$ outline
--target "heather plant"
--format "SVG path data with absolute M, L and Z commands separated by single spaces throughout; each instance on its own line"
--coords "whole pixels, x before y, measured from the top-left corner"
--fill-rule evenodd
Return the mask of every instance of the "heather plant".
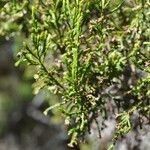
M 91 130 L 91 125 L 94 121 L 97 125 L 99 136 L 101 136 L 101 130 L 105 127 L 104 122 L 110 115 L 116 116 L 116 129 L 112 143 L 109 149 L 112 149 L 118 138 L 126 135 L 133 128 L 132 119 L 134 112 L 138 114 L 139 123 L 136 127 L 149 123 L 150 119 L 150 46 L 150 28 L 149 30 L 150 20 L 149 16 L 150 10 L 150 3 L 146 0 L 135 0 L 131 1 L 119 0 L 115 1 L 105 0 L 73 0 L 44 0 L 22 1 L 17 0 L 10 2 L 2 1 L 0 18 L 2 26 L 0 32 L 0 34 L 7 37 L 16 35 L 18 32 L 24 34 L 26 38 L 22 48 L 18 54 L 19 59 L 16 63 L 17 67 L 20 63 L 24 63 L 28 65 L 35 66 L 36 73 L 34 75 L 35 80 L 34 87 L 35 95 L 42 89 L 47 90 L 52 93 L 57 94 L 60 101 L 46 109 L 44 113 L 46 114 L 53 109 L 58 109 L 65 119 L 65 124 L 68 128 L 68 134 L 71 138 L 69 145 L 73 146 L 83 141 L 85 134 Z M 102 119 L 101 125 L 97 119 L 100 115 Z

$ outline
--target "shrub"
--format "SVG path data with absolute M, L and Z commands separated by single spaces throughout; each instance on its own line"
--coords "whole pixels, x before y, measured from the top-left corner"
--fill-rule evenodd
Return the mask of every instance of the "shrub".
M 17 32 L 26 34 L 26 41 L 22 50 L 18 53 L 19 59 L 16 65 L 22 62 L 35 67 L 37 71 L 35 75 L 36 83 L 35 93 L 44 88 L 49 90 L 60 97 L 60 102 L 50 107 L 44 112 L 45 114 L 52 109 L 59 109 L 65 118 L 65 123 L 68 127 L 68 134 L 71 136 L 70 147 L 82 140 L 85 134 L 90 131 L 92 122 L 95 121 L 98 126 L 99 134 L 104 125 L 99 126 L 97 119 L 98 116 L 102 116 L 103 122 L 108 118 L 110 111 L 112 116 L 116 116 L 117 125 L 112 143 L 111 149 L 117 140 L 119 136 L 125 136 L 132 128 L 131 120 L 135 112 L 138 113 L 139 119 L 139 125 L 149 122 L 150 110 L 150 75 L 150 44 L 149 40 L 150 36 L 150 31 L 149 27 L 150 23 L 149 15 L 150 9 L 150 2 L 143 0 L 135 0 L 131 1 L 119 0 L 115 1 L 105 0 L 77 0 L 73 1 L 65 0 L 44 0 L 22 1 L 17 0 L 10 2 L 3 2 L 1 5 L 2 8 L 0 17 L 2 21 L 3 26 L 0 33 L 6 36 L 12 36 Z M 107 107 L 111 104 L 112 110 Z M 140 121 L 145 117 L 145 122 Z

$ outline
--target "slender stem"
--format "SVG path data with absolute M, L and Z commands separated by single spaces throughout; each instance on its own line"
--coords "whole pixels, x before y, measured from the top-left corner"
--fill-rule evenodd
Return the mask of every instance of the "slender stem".
M 65 88 L 53 77 L 53 76 L 47 69 L 43 63 L 42 62 L 40 58 L 39 61 L 39 62 L 42 68 L 47 75 L 50 76 L 50 77 L 52 80 L 53 81 L 60 87 L 63 89 Z

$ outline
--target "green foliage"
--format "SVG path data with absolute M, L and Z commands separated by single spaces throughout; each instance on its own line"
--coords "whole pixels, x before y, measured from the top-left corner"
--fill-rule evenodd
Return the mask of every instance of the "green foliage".
M 5 3 L 0 17 L 7 16 L 6 8 L 13 10 L 9 14 L 13 21 L 9 22 L 3 21 L 2 23 L 9 25 L 9 23 L 17 27 L 13 31 L 26 32 L 28 40 L 24 44 L 24 48 L 19 52 L 18 56 L 20 57 L 16 65 L 18 65 L 22 62 L 35 67 L 37 71 L 34 76 L 36 80 L 35 87 L 35 94 L 41 89 L 45 88 L 60 96 L 60 102 L 46 110 L 45 114 L 52 109 L 59 109 L 65 118 L 65 123 L 68 127 L 68 133 L 71 137 L 70 146 L 78 143 L 84 137 L 85 133 L 90 132 L 91 125 L 94 120 L 97 124 L 96 116 L 101 115 L 104 121 L 108 118 L 109 112 L 107 105 L 114 102 L 118 114 L 116 119 L 118 122 L 113 140 L 114 145 L 119 136 L 125 136 L 132 128 L 131 118 L 134 112 L 138 113 L 149 120 L 150 111 L 149 107 L 150 89 L 150 49 L 149 45 L 150 33 L 149 27 L 150 23 L 149 12 L 150 14 L 150 2 L 143 0 L 128 1 L 120 0 L 116 1 L 104 0 L 77 0 L 73 1 L 69 0 L 50 0 L 24 1 L 23 6 L 21 1 L 15 1 Z M 117 93 L 105 92 L 110 87 L 119 87 Z M 7 30 L 12 32 L 10 26 L 8 30 L 4 27 L 0 34 L 7 35 Z M 144 75 L 139 77 L 138 71 Z M 102 125 L 98 130 L 102 131 Z M 134 83 L 127 83 L 132 80 Z M 132 70 L 128 71 L 129 67 Z M 113 145 L 109 148 L 112 149 Z M 127 71 L 129 75 L 126 75 Z M 26 13 L 23 15 L 19 14 Z M 15 17 L 18 13 L 19 15 Z

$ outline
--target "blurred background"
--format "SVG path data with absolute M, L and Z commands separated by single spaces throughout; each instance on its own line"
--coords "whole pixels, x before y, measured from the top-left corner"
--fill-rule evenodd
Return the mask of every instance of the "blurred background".
M 46 94 L 42 91 L 36 96 L 32 94 L 33 92 L 32 83 L 34 82 L 34 78 L 32 76 L 33 68 L 26 68 L 22 65 L 21 67 L 15 67 L 15 58 L 17 53 L 16 49 L 19 49 L 20 43 L 23 40 L 18 38 L 11 40 L 12 39 L 7 40 L 1 37 L 0 40 L 0 150 L 66 150 L 70 149 L 67 146 L 68 138 L 65 130 L 62 124 L 62 121 L 59 116 L 56 118 L 51 112 L 48 116 L 44 116 L 43 112 L 48 106 L 49 101 L 46 98 Z M 52 102 L 57 98 L 52 95 L 51 96 Z

